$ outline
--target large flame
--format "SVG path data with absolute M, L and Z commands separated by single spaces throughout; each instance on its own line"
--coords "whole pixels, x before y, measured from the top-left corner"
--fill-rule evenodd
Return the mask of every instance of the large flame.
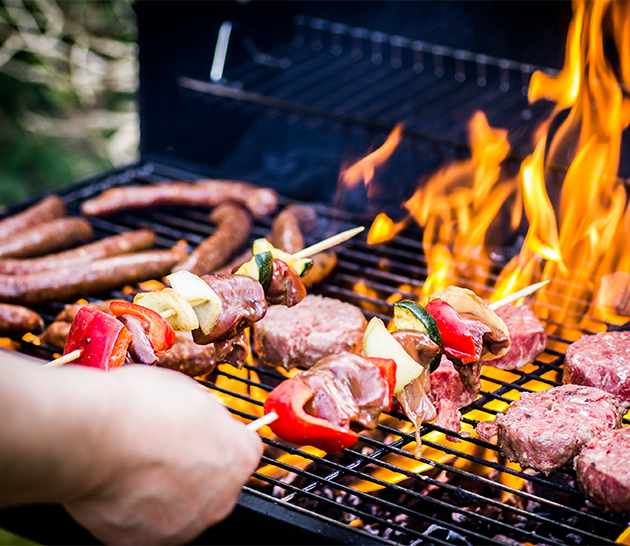
M 564 67 L 556 77 L 537 71 L 531 78 L 528 97 L 531 102 L 543 99 L 555 102 L 555 109 L 536 131 L 532 154 L 523 161 L 517 178 L 511 179 L 504 175 L 501 166 L 509 151 L 507 131 L 490 127 L 482 111 L 475 113 L 468 125 L 472 158 L 450 164 L 430 177 L 403 206 L 423 229 L 423 248 L 430 272 L 422 292 L 423 298 L 453 283 L 484 287 L 491 276 L 490 246 L 497 242 L 497 231 L 507 238 L 514 235 L 525 214 L 528 230 L 519 254 L 506 265 L 494 286 L 494 294 L 484 296 L 496 300 L 541 278 L 553 280 L 539 296 L 539 314 L 556 322 L 598 330 L 602 328 L 601 318 L 614 322 L 626 321 L 624 317 L 614 316 L 624 307 L 617 299 L 625 292 L 615 285 L 627 277 L 610 275 L 620 271 L 630 273 L 630 257 L 625 239 L 630 227 L 626 188 L 617 177 L 622 133 L 630 122 L 630 99 L 622 90 L 630 88 L 630 3 L 603 1 L 574 3 L 574 15 L 569 29 Z M 395 222 L 383 213 L 378 216 L 372 227 L 368 241 L 375 244 L 389 240 L 406 225 L 406 220 Z M 547 192 L 549 168 L 568 165 L 561 191 L 552 200 Z M 614 66 L 605 54 L 604 37 L 617 46 Z M 388 142 L 397 142 L 400 136 L 397 132 Z M 561 113 L 566 118 L 559 124 L 555 122 Z M 603 278 L 605 290 L 597 296 Z

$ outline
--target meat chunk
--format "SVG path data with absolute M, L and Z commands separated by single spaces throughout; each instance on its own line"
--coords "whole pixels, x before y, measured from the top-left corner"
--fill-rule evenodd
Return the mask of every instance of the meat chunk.
M 439 366 L 430 376 L 431 382 L 431 389 L 429 395 L 430 399 L 436 408 L 437 416 L 434 422 L 435 425 L 457 432 L 461 431 L 461 414 L 459 409 L 472 403 L 475 399 L 477 395 L 468 391 L 463 384 L 457 371 L 454 366 L 447 357 L 443 356 Z
M 584 336 L 567 348 L 565 358 L 563 380 L 567 383 L 597 387 L 613 394 L 625 402 L 630 402 L 630 331 L 620 331 Z
M 582 450 L 575 460 L 575 468 L 579 487 L 590 500 L 605 510 L 613 512 L 630 512 L 630 469 L 626 463 L 628 454 L 630 450 L 630 427 L 625 427 L 607 433 L 591 440 Z
M 254 325 L 254 348 L 257 354 L 265 363 L 290 369 L 297 366 L 310 367 L 325 356 L 345 351 L 359 353 L 362 348 L 362 338 L 367 322 L 361 310 L 351 304 L 323 296 L 307 295 L 302 302 L 291 308 L 280 306 L 269 306 L 266 316 Z
M 501 357 L 484 363 L 502 369 L 509 370 L 518 369 L 529 363 L 533 362 L 545 349 L 547 338 L 544 325 L 526 305 L 507 305 L 495 311 L 504 321 L 509 331 L 511 343 L 507 353 Z
M 488 437 L 496 431 L 501 452 L 513 462 L 518 462 L 524 467 L 530 467 L 545 473 L 569 464 L 584 445 L 596 436 L 620 427 L 625 407 L 616 397 L 600 389 L 575 385 L 564 385 L 539 392 L 523 393 L 520 399 L 512 403 L 506 413 L 497 415 L 494 427 L 481 423 L 477 430 L 480 435 Z
M 365 428 L 374 428 L 382 411 L 390 409 L 391 400 L 390 387 L 377 366 L 367 358 L 357 354 L 346 352 L 325 357 L 309 370 L 298 375 L 314 394 L 305 407 L 308 413 L 327 420 L 339 426 L 347 427 L 353 422 Z

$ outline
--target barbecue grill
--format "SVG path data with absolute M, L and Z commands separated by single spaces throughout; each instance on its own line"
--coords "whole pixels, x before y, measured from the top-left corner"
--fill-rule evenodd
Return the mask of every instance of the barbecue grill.
M 506 167 L 516 173 L 529 148 L 534 124 L 552 109 L 550 103 L 528 105 L 526 90 L 532 73 L 546 65 L 544 52 L 534 64 L 523 59 L 515 43 L 500 39 L 496 54 L 475 52 L 465 34 L 454 34 L 451 47 L 417 38 L 410 21 L 418 19 L 429 38 L 449 8 L 460 16 L 454 27 L 480 22 L 479 4 L 369 4 L 360 14 L 353 3 L 336 6 L 323 4 L 255 5 L 180 3 L 176 12 L 163 3 L 139 4 L 141 86 L 142 160 L 136 164 L 94 176 L 57 191 L 77 215 L 80 203 L 110 187 L 212 177 L 245 180 L 278 189 L 281 207 L 294 202 L 310 201 L 318 213 L 318 229 L 307 237 L 307 244 L 355 225 L 371 225 L 376 207 L 396 209 L 421 177 L 454 160 L 469 156 L 463 123 L 479 108 L 491 121 L 517 134 Z M 245 488 L 234 514 L 199 538 L 197 543 L 438 544 L 613 544 L 626 529 L 628 519 L 599 511 L 577 490 L 572 470 L 555 471 L 548 476 L 524 470 L 501 457 L 496 447 L 470 433 L 477 422 L 492 418 L 522 392 L 559 385 L 564 348 L 584 331 L 566 324 L 562 335 L 551 335 L 547 349 L 534 363 L 519 371 L 484 370 L 481 397 L 462 410 L 464 430 L 458 434 L 427 423 L 422 427 L 423 456 L 416 460 L 410 447 L 416 439 L 404 416 L 390 411 L 374 433 L 363 435 L 357 445 L 333 456 L 267 438 L 262 464 Z M 362 236 L 341 245 L 334 273 L 311 291 L 360 306 L 367 317 L 392 318 L 391 294 L 413 298 L 429 273 L 419 228 L 411 225 L 384 245 L 369 245 Z M 202 209 L 165 207 L 92 220 L 97 238 L 147 226 L 158 234 L 157 246 L 168 248 L 183 240 L 193 247 L 214 231 Z M 353 192 L 333 204 L 339 168 L 349 157 L 365 155 L 400 122 L 405 127 L 402 145 L 383 176 L 396 180 L 388 193 L 368 202 L 364 192 Z M 220 397 L 235 415 L 250 421 L 258 416 L 266 394 L 283 376 L 276 370 L 247 365 L 241 373 L 225 365 L 199 382 Z M 1 511 L 0 525 L 46 543 L 84 543 L 94 541 L 55 506 Z M 487 296 L 502 266 L 516 253 L 522 240 L 517 237 L 495 249 L 488 278 L 465 286 Z M 561 53 L 569 5 L 548 3 L 549 25 L 556 34 L 546 45 Z M 30 340 L 19 340 L 19 351 L 50 359 L 53 351 Z M 273 218 L 266 216 L 255 221 L 252 239 L 267 235 Z M 37 309 L 48 324 L 64 304 L 54 301 Z M 503 6 L 487 12 L 488 24 L 500 24 Z M 535 3 L 526 21 L 535 21 L 543 9 Z M 126 293 L 114 290 L 101 298 L 124 298 Z M 31 203 L 22 203 L 6 211 L 8 215 Z

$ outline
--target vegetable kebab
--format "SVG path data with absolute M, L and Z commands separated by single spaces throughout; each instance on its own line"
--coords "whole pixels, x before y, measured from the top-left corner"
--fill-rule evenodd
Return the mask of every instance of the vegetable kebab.
M 364 228 L 356 228 L 336 235 L 302 251 L 300 256 L 292 255 L 274 247 L 265 239 L 255 240 L 253 249 L 254 257 L 231 274 L 216 274 L 199 277 L 185 270 L 178 271 L 166 277 L 171 286 L 158 291 L 137 294 L 133 303 L 113 300 L 108 306 L 113 317 L 105 312 L 85 307 L 78 312 L 70 328 L 62 356 L 46 365 L 57 366 L 69 362 L 108 370 L 129 363 L 154 364 L 157 360 L 156 354 L 167 352 L 173 346 L 175 339 L 174 331 L 191 331 L 195 342 L 202 345 L 214 343 L 218 362 L 227 362 L 240 367 L 247 353 L 244 330 L 266 314 L 267 304 L 293 306 L 305 297 L 306 291 L 300 277 L 308 272 L 313 263 L 308 254 L 337 244 L 357 234 Z
M 299 373 L 279 385 L 269 395 L 265 403 L 265 413 L 275 412 L 280 417 L 269 426 L 280 437 L 293 443 L 314 445 L 328 452 L 335 452 L 350 446 L 358 439 L 357 429 L 374 428 L 378 414 L 389 409 L 394 397 L 415 426 L 418 450 L 420 445 L 420 424 L 435 419 L 436 411 L 428 395 L 431 389 L 429 374 L 437 368 L 443 355 L 454 363 L 466 388 L 473 393 L 480 389 L 479 375 L 482 361 L 500 357 L 509 349 L 510 341 L 506 325 L 487 304 L 470 290 L 450 286 L 446 291 L 431 296 L 426 307 L 407 299 L 394 304 L 394 332 L 390 332 L 380 318 L 374 316 L 368 324 L 363 337 L 363 356 L 344 353 L 323 358 L 307 371 Z

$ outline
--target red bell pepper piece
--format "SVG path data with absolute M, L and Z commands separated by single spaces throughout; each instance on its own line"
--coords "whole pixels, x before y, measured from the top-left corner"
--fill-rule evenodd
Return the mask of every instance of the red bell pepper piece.
M 77 313 L 69 331 L 64 350 L 64 355 L 78 349 L 82 350 L 80 357 L 72 363 L 107 370 L 124 365 L 127 349 L 133 336 L 118 320 L 106 313 L 83 306 Z
M 394 359 L 374 357 L 367 357 L 370 361 L 378 367 L 382 377 L 385 379 L 388 384 L 390 396 L 389 395 L 390 402 L 388 406 L 383 409 L 383 411 L 389 411 L 391 408 L 391 402 L 393 399 L 394 391 L 396 384 L 396 364 Z
M 434 317 L 438 325 L 444 347 L 444 351 L 447 355 L 460 360 L 465 364 L 477 361 L 477 356 L 475 344 L 471 334 L 468 328 L 458 313 L 451 305 L 444 301 L 439 299 L 434 299 L 425 306 L 426 310 Z
M 158 313 L 151 309 L 122 300 L 117 300 L 110 303 L 109 308 L 113 315 L 117 317 L 124 314 L 131 314 L 147 322 L 148 328 L 149 340 L 154 351 L 158 353 L 164 353 L 171 349 L 175 341 L 175 332 L 169 323 Z
M 284 381 L 273 390 L 268 396 L 264 406 L 265 413 L 275 412 L 279 417 L 269 426 L 281 439 L 300 445 L 311 445 L 319 448 L 329 453 L 335 453 L 350 446 L 358 440 L 359 435 L 350 429 L 335 424 L 325 419 L 311 415 L 305 411 L 304 407 L 313 396 L 313 390 L 301 380 L 299 375 Z M 386 381 L 389 388 L 389 404 L 383 411 L 390 410 L 396 381 L 396 364 L 392 359 L 380 358 L 368 358 L 371 362 L 377 366 L 382 376 Z
M 289 442 L 301 445 L 312 445 L 330 453 L 336 453 L 358 441 L 358 434 L 348 428 L 342 427 L 334 424 L 325 419 L 308 414 L 304 409 L 304 405 L 312 398 L 314 392 L 298 377 L 286 380 L 279 384 L 269 395 L 264 405 L 265 413 L 275 412 L 279 417 L 269 427 L 281 438 Z

